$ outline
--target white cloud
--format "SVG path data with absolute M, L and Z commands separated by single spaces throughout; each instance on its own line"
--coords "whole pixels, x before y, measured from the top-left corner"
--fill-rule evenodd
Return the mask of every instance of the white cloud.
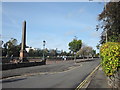
M 70 18 L 78 16 L 86 11 L 85 10 L 84 8 L 79 8 L 81 9 L 78 9 L 74 11 L 69 12 L 66 16 L 66 18 Z
M 77 32 L 74 30 L 72 30 L 67 32 L 63 35 L 67 36 L 70 36 L 75 34 Z
M 86 12 L 84 11 L 86 10 L 82 8 L 81 7 L 78 11 L 79 14 Z
M 89 32 L 89 31 L 94 29 L 90 26 L 88 26 L 84 27 L 84 28 L 79 31 L 81 32 Z

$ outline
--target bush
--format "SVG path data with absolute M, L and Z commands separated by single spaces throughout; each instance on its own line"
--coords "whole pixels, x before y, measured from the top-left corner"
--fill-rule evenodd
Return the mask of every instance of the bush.
M 120 66 L 120 43 L 118 42 L 108 42 L 104 44 L 103 44 L 100 49 L 100 55 L 102 59 L 102 62 L 101 62 L 103 70 L 107 76 L 111 76 L 115 74 L 118 70 Z

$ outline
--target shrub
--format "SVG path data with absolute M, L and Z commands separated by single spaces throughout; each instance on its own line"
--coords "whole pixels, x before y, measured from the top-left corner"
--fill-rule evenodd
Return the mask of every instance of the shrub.
M 103 44 L 100 49 L 100 55 L 102 59 L 102 62 L 101 62 L 103 70 L 107 76 L 111 76 L 115 74 L 118 70 L 118 69 L 120 66 L 120 42 L 108 42 L 104 44 Z

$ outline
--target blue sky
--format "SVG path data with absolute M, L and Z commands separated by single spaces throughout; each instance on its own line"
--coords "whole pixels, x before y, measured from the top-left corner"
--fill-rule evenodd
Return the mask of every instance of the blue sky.
M 42 43 L 44 39 L 46 42 L 46 47 L 49 49 L 53 49 L 57 48 L 60 50 L 70 51 L 69 50 L 68 43 L 73 40 L 74 36 L 77 36 L 79 40 L 80 39 L 86 44 L 93 47 L 95 50 L 96 48 L 96 46 L 100 39 L 100 35 L 101 31 L 96 32 L 95 27 L 98 23 L 97 18 L 99 13 L 100 14 L 102 12 L 104 4 L 103 3 L 93 2 L 75 2 L 77 3 L 69 2 L 43 2 L 20 2 L 16 3 L 10 2 L 6 2 L 2 3 L 2 31 L 3 41 L 5 42 L 9 40 L 11 38 L 16 38 L 20 44 L 21 40 L 22 28 L 22 23 L 25 19 L 27 23 L 27 45 L 36 48 L 42 48 Z

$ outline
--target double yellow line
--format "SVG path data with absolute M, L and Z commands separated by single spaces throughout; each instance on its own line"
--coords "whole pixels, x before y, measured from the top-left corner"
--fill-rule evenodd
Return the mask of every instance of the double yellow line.
M 80 83 L 75 90 L 80 90 L 85 84 L 86 83 L 87 83 L 90 78 L 100 66 L 100 63 L 88 76 L 85 80 Z

